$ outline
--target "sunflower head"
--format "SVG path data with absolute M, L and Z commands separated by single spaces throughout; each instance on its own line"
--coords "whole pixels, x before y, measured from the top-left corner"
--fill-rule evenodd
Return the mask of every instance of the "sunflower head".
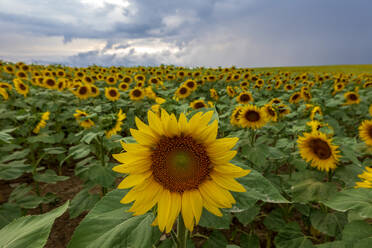
M 362 140 L 369 146 L 372 146 L 372 120 L 364 120 L 360 126 L 359 127 L 359 135 Z
M 144 98 L 145 94 L 144 90 L 143 89 L 139 87 L 136 87 L 132 89 L 129 93 L 130 99 L 133 101 L 138 101 Z
M 242 92 L 236 97 L 236 101 L 239 103 L 243 104 L 247 104 L 252 101 L 252 102 L 254 101 L 251 93 L 249 92 L 244 91 Z
M 360 98 L 358 93 L 356 92 L 348 92 L 344 94 L 344 95 L 346 101 L 345 105 L 359 104 L 360 102 Z
M 120 94 L 117 88 L 113 87 L 106 87 L 105 90 L 105 97 L 110 101 L 116 101 L 120 98 Z
M 372 188 L 372 168 L 370 167 L 365 167 L 365 171 L 361 174 L 357 176 L 363 180 L 362 182 L 356 182 L 356 184 L 355 188 Z
M 196 100 L 190 103 L 190 107 L 194 109 L 206 108 L 207 106 L 207 104 L 203 101 L 205 100 Z
M 304 133 L 304 136 L 299 136 L 297 141 L 300 152 L 301 157 L 307 162 L 311 162 L 311 166 L 316 168 L 321 171 L 325 171 L 334 170 L 339 159 L 340 155 L 338 155 L 339 151 L 337 150 L 338 146 L 332 145 L 332 139 L 327 138 L 326 134 L 319 132 L 312 132 L 310 133 Z
M 183 99 L 187 97 L 191 94 L 191 90 L 188 87 L 184 86 L 180 86 L 176 91 L 175 93 L 176 95 L 179 99 Z
M 277 112 L 271 104 L 266 104 L 263 108 L 264 112 L 265 110 L 266 115 L 271 121 L 276 122 L 278 120 L 278 116 Z
M 257 129 L 262 127 L 266 124 L 268 120 L 267 116 L 265 112 L 262 108 L 258 108 L 257 106 L 251 105 L 250 104 L 245 107 L 244 106 L 239 116 L 239 122 L 242 127 L 247 127 L 253 129 Z
M 122 144 L 125 153 L 113 154 L 114 158 L 123 164 L 114 167 L 113 170 L 120 173 L 129 174 L 118 186 L 119 189 L 132 188 L 120 202 L 126 204 L 135 201 L 129 211 L 134 212 L 134 215 L 142 215 L 157 205 L 157 216 L 153 224 L 158 226 L 161 231 L 170 232 L 177 217 L 180 213 L 186 226 L 192 232 L 194 225 L 198 224 L 204 207 L 210 212 L 218 216 L 223 216 L 218 208 L 230 208 L 235 201 L 230 191 L 244 192 L 245 188 L 237 182 L 235 178 L 245 176 L 250 172 L 228 162 L 236 155 L 236 151 L 232 150 L 238 140 L 237 138 L 228 138 L 216 139 L 218 124 L 217 119 L 208 125 L 214 112 L 197 113 L 188 121 L 183 113 L 178 120 L 174 114 L 170 115 L 162 108 L 160 117 L 151 111 L 148 111 L 148 126 L 136 117 L 135 121 L 139 130 L 131 129 L 131 133 L 138 143 Z

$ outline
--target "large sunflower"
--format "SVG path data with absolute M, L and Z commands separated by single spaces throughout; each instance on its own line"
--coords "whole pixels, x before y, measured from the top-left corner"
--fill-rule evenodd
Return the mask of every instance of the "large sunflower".
M 161 231 L 170 232 L 177 217 L 181 213 L 186 227 L 192 232 L 194 225 L 198 224 L 204 207 L 210 212 L 218 216 L 223 216 L 218 208 L 230 208 L 235 201 L 229 190 L 239 192 L 244 192 L 245 188 L 237 182 L 234 178 L 245 176 L 250 172 L 228 162 L 236 155 L 236 151 L 230 149 L 234 147 L 239 138 L 228 138 L 216 139 L 218 124 L 216 119 L 212 124 L 208 125 L 214 112 L 208 112 L 203 115 L 200 111 L 188 121 L 182 112 L 178 121 L 174 114 L 170 115 L 163 109 L 160 117 L 148 110 L 148 116 L 149 126 L 136 117 L 137 130 L 131 129 L 131 133 L 138 143 L 130 144 L 122 143 L 123 148 L 128 152 L 112 155 L 123 164 L 113 167 L 114 172 L 129 174 L 118 186 L 119 189 L 132 188 L 120 202 L 126 204 L 135 201 L 129 211 L 137 215 L 144 214 L 157 204 L 157 216 L 153 224 L 158 226 Z
M 16 78 L 14 79 L 13 80 L 13 81 L 15 88 L 17 92 L 18 93 L 24 96 L 25 98 L 29 92 L 29 86 L 27 84 L 23 83 L 21 79 L 17 78 Z
M 132 89 L 129 94 L 131 100 L 134 101 L 138 101 L 144 98 L 145 94 L 144 90 L 143 89 L 139 87 L 136 87 Z
M 76 90 L 75 95 L 80 99 L 85 99 L 89 98 L 91 92 L 90 91 L 90 87 L 89 87 L 85 85 L 81 86 Z
M 176 98 L 183 99 L 187 97 L 191 94 L 191 90 L 187 87 L 185 86 L 181 86 L 176 90 L 175 95 L 178 97 Z
M 194 109 L 196 109 L 205 108 L 209 106 L 204 102 L 205 101 L 201 99 L 199 100 L 194 100 L 194 101 L 190 103 L 190 107 Z
M 360 126 L 359 127 L 359 135 L 360 137 L 367 145 L 372 146 L 372 120 L 364 120 Z
M 307 162 L 311 162 L 311 166 L 316 168 L 321 171 L 325 171 L 334 170 L 339 159 L 340 155 L 338 155 L 339 151 L 337 150 L 338 146 L 332 145 L 332 139 L 327 138 L 326 134 L 319 132 L 312 132 L 310 133 L 304 133 L 304 137 L 300 136 L 297 141 L 300 152 L 301 157 Z
M 250 104 L 245 107 L 242 110 L 239 117 L 240 124 L 242 127 L 246 127 L 254 129 L 257 129 L 262 127 L 267 123 L 268 119 L 264 110 L 253 105 L 250 105 Z
M 365 167 L 365 171 L 361 174 L 357 176 L 363 180 L 362 182 L 356 182 L 356 184 L 355 188 L 372 188 L 372 168 L 368 167 Z
M 344 97 L 346 101 L 345 105 L 359 104 L 360 102 L 360 98 L 358 93 L 356 92 L 348 92 L 344 94 Z

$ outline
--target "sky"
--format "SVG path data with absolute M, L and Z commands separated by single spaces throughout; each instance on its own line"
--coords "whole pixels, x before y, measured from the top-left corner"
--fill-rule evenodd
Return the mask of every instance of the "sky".
M 88 66 L 94 64 L 104 66 L 156 66 L 162 64 L 171 64 L 190 67 L 202 66 L 209 67 L 223 67 L 236 66 L 240 67 L 285 66 L 348 64 L 372 64 L 372 1 L 368 0 L 181 0 L 65 0 L 61 1 L 41 0 L 0 0 L 0 59 L 5 61 L 47 64 L 57 63 L 70 66 Z

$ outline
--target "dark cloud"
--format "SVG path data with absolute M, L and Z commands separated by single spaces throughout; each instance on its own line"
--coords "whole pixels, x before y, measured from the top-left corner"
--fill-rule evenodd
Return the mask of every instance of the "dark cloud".
M 112 3 L 106 3 L 98 8 L 89 9 L 81 3 L 71 0 L 57 8 L 50 5 L 51 14 L 44 16 L 40 14 L 20 11 L 16 14 L 0 11 L 0 28 L 5 30 L 11 25 L 13 31 L 27 35 L 50 36 L 61 36 L 66 43 L 78 38 L 95 39 L 106 41 L 106 47 L 76 54 L 66 58 L 66 63 L 81 66 L 92 64 L 109 65 L 122 65 L 157 64 L 164 63 L 168 64 L 226 66 L 233 65 L 248 66 L 334 64 L 353 64 L 372 63 L 372 31 L 370 27 L 372 2 L 365 0 L 326 0 L 299 1 L 285 0 L 278 1 L 238 0 L 199 0 L 181 1 L 171 0 L 153 1 L 149 0 L 131 1 L 128 7 L 119 6 Z M 138 46 L 143 40 L 155 47 L 161 42 L 169 45 L 170 49 L 161 49 L 154 52 L 145 52 L 138 50 Z M 54 16 L 54 11 L 59 15 Z M 111 17 L 115 12 L 115 18 Z

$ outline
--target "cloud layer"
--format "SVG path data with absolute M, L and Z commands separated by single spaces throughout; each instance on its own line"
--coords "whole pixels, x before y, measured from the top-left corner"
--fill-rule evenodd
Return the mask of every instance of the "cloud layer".
M 42 0 L 7 0 L 0 2 L 0 29 L 3 35 L 0 36 L 0 58 L 5 60 L 47 63 L 61 63 L 74 66 L 84 66 L 95 64 L 107 66 L 114 65 L 121 65 L 125 66 L 171 64 L 190 66 L 271 66 L 327 64 L 357 64 L 372 63 L 372 30 L 370 26 L 372 2 L 365 0 L 328 0 L 298 1 L 284 0 L 280 1 L 270 0 L 263 1 L 253 0 L 192 0 L 188 1 L 166 0 L 153 1 L 147 0 L 138 1 L 130 0 L 69 0 L 56 4 L 52 1 Z

